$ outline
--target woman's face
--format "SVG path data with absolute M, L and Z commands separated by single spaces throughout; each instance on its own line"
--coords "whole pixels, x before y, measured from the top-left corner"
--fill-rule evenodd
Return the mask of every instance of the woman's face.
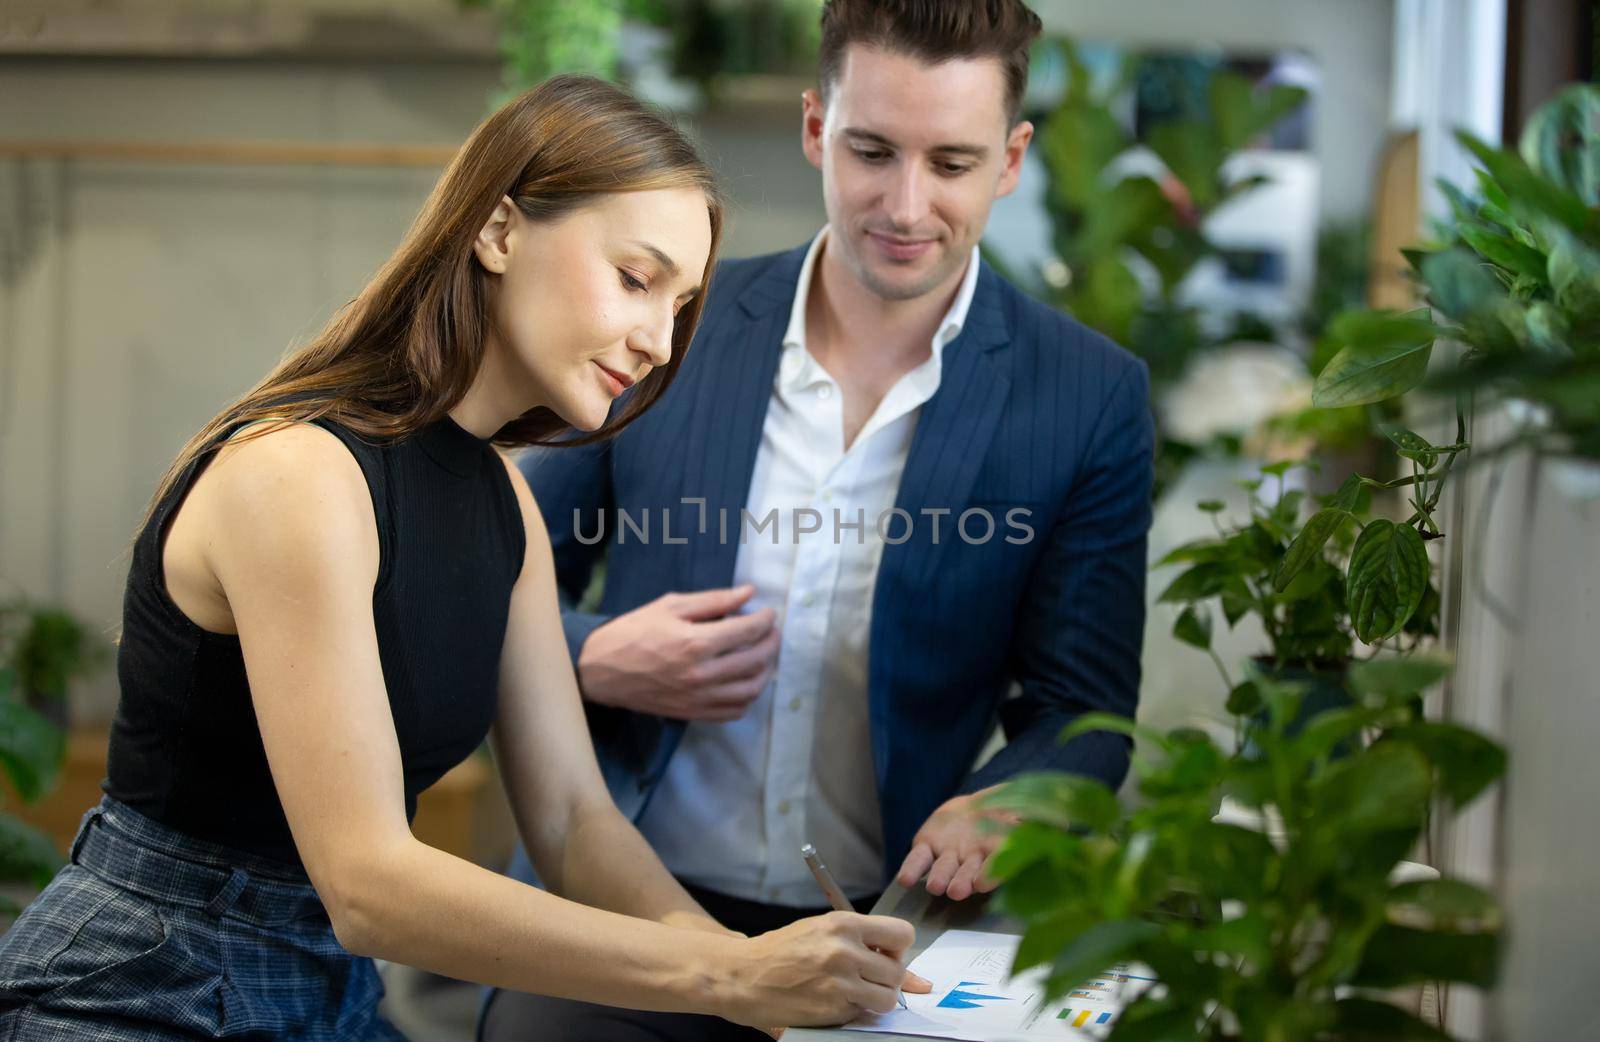
M 553 222 L 532 222 L 505 199 L 473 244 L 479 262 L 490 274 L 491 335 L 485 358 L 505 392 L 520 399 L 511 413 L 544 404 L 573 427 L 590 432 L 604 424 L 614 398 L 670 358 L 675 316 L 698 291 L 712 244 L 707 198 L 696 188 L 610 193 Z

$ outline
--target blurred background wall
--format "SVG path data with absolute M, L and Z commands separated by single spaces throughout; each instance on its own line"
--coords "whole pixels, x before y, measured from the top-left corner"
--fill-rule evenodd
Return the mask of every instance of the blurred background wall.
M 291 343 L 309 336 L 356 291 L 396 244 L 452 150 L 482 116 L 501 73 L 490 20 L 445 2 L 381 5 L 326 2 L 247 7 L 234 18 L 214 14 L 228 5 L 82 3 L 81 23 L 52 10 L 45 37 L 22 37 L 15 12 L 0 60 L 0 140 L 25 143 L 0 161 L 0 225 L 8 231 L 0 291 L 0 573 L 19 591 L 63 603 L 108 634 L 118 622 L 127 543 L 156 479 L 179 446 L 219 407 L 265 373 Z M 793 109 L 757 103 L 709 112 L 696 128 L 737 199 L 728 247 L 736 256 L 790 245 L 815 231 L 823 219 L 815 171 L 799 156 Z M 75 692 L 79 717 L 106 715 L 115 704 L 113 676 L 103 673 Z M 288 146 L 257 159 L 228 145 L 250 142 Z M 138 158 L 124 158 L 114 144 L 150 145 Z M 182 146 L 214 146 L 186 156 Z

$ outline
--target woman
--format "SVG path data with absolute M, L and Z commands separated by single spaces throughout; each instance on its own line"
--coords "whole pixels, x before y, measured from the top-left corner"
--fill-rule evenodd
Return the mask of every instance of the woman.
M 0 1035 L 8 1039 L 398 1038 L 375 1010 L 381 992 L 372 956 L 503 987 L 648 1009 L 713 1013 L 747 1025 L 842 1022 L 860 1009 L 891 1009 L 912 930 L 901 921 L 836 912 L 752 939 L 723 930 L 680 888 L 610 801 L 597 769 L 559 620 L 549 540 L 524 480 L 491 446 L 546 442 L 576 429 L 604 437 L 639 415 L 668 385 L 693 334 L 722 226 L 722 205 L 710 172 L 677 130 L 621 91 L 597 80 L 563 76 L 519 97 L 479 126 L 445 173 L 397 253 L 324 332 L 198 433 L 162 480 L 137 540 L 129 574 L 106 799 L 86 816 L 67 865 L 0 943 Z M 529 888 L 419 843 L 408 829 L 417 794 L 479 746 L 490 727 L 516 819 L 549 893 Z M 632 387 L 631 400 L 609 424 L 613 401 Z

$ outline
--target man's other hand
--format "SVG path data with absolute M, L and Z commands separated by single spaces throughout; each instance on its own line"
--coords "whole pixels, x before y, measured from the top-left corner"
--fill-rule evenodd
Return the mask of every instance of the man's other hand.
M 989 860 L 1017 819 L 1012 815 L 982 807 L 981 800 L 998 786 L 971 794 L 953 797 L 935 811 L 914 836 L 912 846 L 896 877 L 900 884 L 910 889 L 926 874 L 926 888 L 930 893 L 962 901 L 975 893 L 988 893 L 997 886 L 997 881 L 986 875 Z
M 577 668 L 581 691 L 592 702 L 678 719 L 725 722 L 739 718 L 767 685 L 776 662 L 780 640 L 775 613 L 770 607 L 746 614 L 738 613 L 755 592 L 749 584 L 737 588 L 666 594 L 593 630 L 582 647 Z

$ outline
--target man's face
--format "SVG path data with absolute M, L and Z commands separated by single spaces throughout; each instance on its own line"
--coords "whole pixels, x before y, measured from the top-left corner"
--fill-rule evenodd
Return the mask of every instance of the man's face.
M 983 232 L 993 200 L 1014 190 L 1033 127 L 1025 121 L 1009 128 L 1005 104 L 1005 76 L 996 58 L 955 59 L 931 66 L 917 58 L 861 45 L 849 46 L 825 109 L 814 91 L 805 92 L 803 147 L 809 160 L 822 171 L 825 205 L 831 229 L 828 246 L 863 285 L 884 300 L 911 300 L 942 287 L 959 272 Z

